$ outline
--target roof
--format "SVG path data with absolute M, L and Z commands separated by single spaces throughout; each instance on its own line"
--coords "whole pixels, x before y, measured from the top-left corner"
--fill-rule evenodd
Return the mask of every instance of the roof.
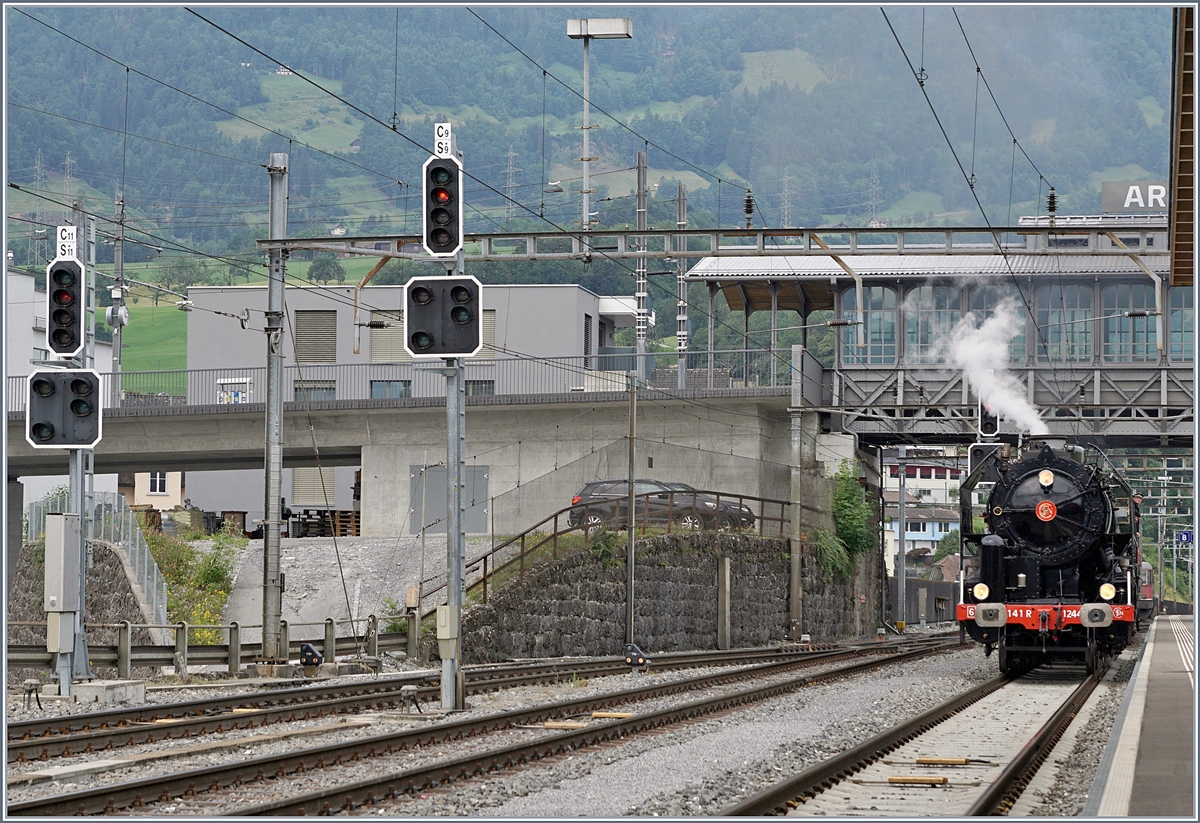
M 833 293 L 838 284 L 849 282 L 850 276 L 830 255 L 804 255 L 800 256 L 711 257 L 700 260 L 685 276 L 688 281 L 716 282 L 732 311 L 769 311 L 772 306 L 772 285 L 776 290 L 776 309 L 795 311 L 805 314 L 812 310 L 834 309 Z M 918 254 L 840 254 L 835 246 L 831 251 L 857 275 L 868 278 L 888 277 L 912 280 L 994 278 L 1052 275 L 1126 275 L 1144 277 L 1144 272 L 1132 259 L 1122 254 L 1011 254 L 1006 257 L 993 254 L 922 255 Z M 1170 255 L 1163 253 L 1142 253 L 1138 256 L 1150 269 L 1166 277 L 1170 267 Z
M 905 516 L 907 520 L 913 520 L 936 521 L 957 523 L 960 513 L 955 509 L 936 507 L 906 506 Z M 898 508 L 893 506 L 885 509 L 885 516 L 894 520 L 898 518 Z

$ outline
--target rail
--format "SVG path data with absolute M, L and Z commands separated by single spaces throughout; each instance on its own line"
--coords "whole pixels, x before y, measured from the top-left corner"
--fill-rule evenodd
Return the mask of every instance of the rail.
M 606 350 L 590 356 L 562 357 L 476 357 L 465 361 L 466 392 L 469 397 L 547 395 L 579 396 L 628 391 L 628 373 L 636 370 L 638 355 L 631 350 Z M 440 372 L 427 363 L 395 362 L 289 366 L 284 369 L 285 406 L 328 401 L 401 401 L 418 398 L 445 399 L 445 382 Z M 114 408 L 112 383 L 120 376 L 120 409 L 169 408 L 223 405 L 260 404 L 265 403 L 266 366 L 111 373 L 101 373 L 101 395 L 107 408 Z M 686 353 L 686 388 L 738 392 L 790 385 L 792 351 L 787 346 L 772 352 L 765 347 Z M 640 356 L 646 358 L 647 389 L 678 390 L 678 352 L 659 352 Z M 28 393 L 26 376 L 7 376 L 8 413 L 24 413 Z
M 490 589 L 515 576 L 519 579 L 536 566 L 557 560 L 560 555 L 590 548 L 599 536 L 624 527 L 628 521 L 628 502 L 623 499 L 575 504 L 548 516 L 523 532 L 496 545 L 465 565 L 466 579 L 471 580 L 466 589 L 465 606 L 473 602 L 486 603 Z M 767 537 L 787 537 L 790 532 L 790 503 L 786 501 L 705 490 L 650 493 L 635 495 L 635 527 L 645 536 L 651 528 L 662 528 L 666 533 L 711 530 L 748 532 Z M 733 521 L 734 506 L 739 513 L 748 507 L 754 523 L 746 528 Z M 444 581 L 423 592 L 423 598 L 443 590 L 446 585 Z M 423 614 L 422 619 L 430 618 L 436 611 L 432 609 Z

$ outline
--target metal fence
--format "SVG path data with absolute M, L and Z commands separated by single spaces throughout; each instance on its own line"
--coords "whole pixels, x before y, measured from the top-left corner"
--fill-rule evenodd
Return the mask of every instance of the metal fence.
M 90 661 L 97 666 L 116 666 L 118 678 L 129 678 L 136 667 L 199 666 L 223 667 L 230 673 L 238 673 L 244 665 L 262 659 L 262 643 L 244 643 L 240 640 L 242 629 L 261 629 L 261 625 L 241 626 L 237 624 L 191 625 L 183 623 L 169 625 L 135 624 L 126 621 L 118 624 L 90 624 L 86 630 L 117 630 L 118 641 L 115 646 L 88 641 Z M 281 647 L 287 649 L 288 660 L 300 658 L 303 644 L 310 643 L 321 651 L 326 662 L 333 663 L 338 655 L 376 658 L 383 652 L 401 652 L 415 656 L 415 633 L 409 635 L 407 627 L 415 625 L 415 618 L 398 617 L 407 624 L 403 632 L 380 630 L 380 620 L 385 621 L 384 630 L 393 618 L 371 616 L 359 622 L 364 624 L 363 633 L 339 637 L 336 633 L 338 626 L 356 631 L 355 621 L 336 621 L 328 619 L 322 623 L 291 623 L 280 621 Z M 6 663 L 13 668 L 51 668 L 54 662 L 52 654 L 42 645 L 21 645 L 9 644 L 6 649 Z M 162 630 L 165 643 L 155 646 L 135 645 L 132 641 L 134 629 Z M 323 639 L 304 640 L 289 638 L 290 628 L 324 626 Z M 196 643 L 190 636 L 197 631 L 218 632 L 222 642 L 211 644 Z M 27 622 L 20 625 L 45 627 L 45 622 Z
M 149 607 L 153 624 L 167 623 L 167 585 L 150 551 L 136 515 L 122 495 L 110 492 L 94 492 L 93 497 L 93 529 L 90 539 L 108 544 L 125 558 L 133 572 L 136 583 L 140 586 L 142 601 Z M 27 509 L 25 540 L 36 540 L 44 537 L 46 515 L 68 511 L 68 494 L 62 493 L 30 504 Z M 167 633 L 163 630 L 163 642 L 167 643 Z
M 604 354 L 581 357 L 507 357 L 467 359 L 465 376 L 468 395 L 587 394 L 628 390 L 628 372 L 635 364 L 638 354 Z M 445 385 L 440 362 L 425 363 L 414 362 L 294 365 L 284 368 L 284 402 L 445 397 Z M 169 371 L 121 372 L 121 408 L 217 405 L 265 402 L 266 367 L 241 367 Z M 790 385 L 793 352 L 752 349 L 687 353 L 685 363 L 687 389 L 727 390 Z M 646 354 L 646 387 L 673 391 L 678 388 L 679 357 L 673 353 Z M 8 412 L 24 412 L 27 393 L 25 377 L 9 377 L 8 388 Z M 113 374 L 102 374 L 101 398 L 111 408 Z

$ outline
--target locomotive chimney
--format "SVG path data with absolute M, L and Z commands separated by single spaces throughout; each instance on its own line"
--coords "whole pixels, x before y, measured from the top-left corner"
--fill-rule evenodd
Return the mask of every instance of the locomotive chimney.
M 1030 443 L 1043 443 L 1056 450 L 1062 450 L 1066 448 L 1066 435 L 1039 435 L 1030 439 Z

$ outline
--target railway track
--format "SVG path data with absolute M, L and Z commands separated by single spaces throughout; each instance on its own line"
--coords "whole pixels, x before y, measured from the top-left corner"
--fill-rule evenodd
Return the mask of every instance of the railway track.
M 423 703 L 440 697 L 440 673 L 432 671 L 325 686 L 315 685 L 205 699 L 150 705 L 8 723 L 7 762 L 16 763 L 116 750 L 128 746 L 183 739 L 367 711 L 405 709 L 408 699 L 401 688 L 416 685 L 416 699 Z M 470 667 L 465 671 L 467 694 L 479 694 L 522 685 L 556 682 L 565 677 L 590 678 L 618 675 L 630 671 L 623 658 L 598 658 L 579 661 L 552 661 Z M 655 671 L 722 665 L 743 665 L 761 661 L 799 659 L 821 660 L 833 655 L 877 653 L 881 648 L 895 648 L 915 642 L 902 640 L 884 644 L 856 646 L 815 646 L 804 649 L 752 649 L 655 655 L 650 662 Z
M 1006 815 L 1103 676 L 1104 670 L 1089 676 L 1080 666 L 1041 667 L 1014 680 L 1001 676 L 982 684 L 913 719 L 775 785 L 721 812 L 722 816 L 854 816 L 877 817 Z
M 7 761 L 15 763 L 115 750 L 127 746 L 196 737 L 359 712 L 405 708 L 408 699 L 401 688 L 415 685 L 417 701 L 436 700 L 440 694 L 440 675 L 433 671 L 326 686 L 317 685 L 145 706 L 8 723 Z M 589 678 L 611 676 L 630 671 L 623 658 L 601 658 L 578 661 L 555 661 L 469 667 L 465 673 L 467 694 L 479 694 L 516 686 L 560 681 L 564 677 Z M 665 670 L 722 665 L 742 665 L 774 660 L 821 660 L 831 656 L 872 653 L 899 645 L 895 643 L 883 646 L 820 646 L 811 650 L 755 649 L 657 655 L 650 661 L 654 670 Z
M 813 656 L 764 662 L 735 671 L 699 676 L 606 694 L 458 720 L 445 720 L 407 729 L 294 751 L 9 804 L 9 815 L 139 814 L 309 814 L 379 802 L 460 778 L 520 764 L 727 711 L 824 680 L 844 677 L 899 661 L 909 660 L 957 645 L 957 639 L 907 644 L 908 648 L 881 654 L 878 646 L 868 646 L 873 658 L 819 673 L 803 674 L 790 671 L 816 662 Z M 639 712 L 592 717 L 590 713 L 726 686 L 722 694 Z M 455 741 L 456 757 L 435 750 L 417 766 L 407 769 L 405 761 L 445 741 Z M 559 732 L 535 727 L 543 722 L 575 719 L 589 716 L 583 728 Z M 489 743 L 483 735 L 520 729 L 521 742 Z M 770 681 L 747 688 L 728 688 L 749 679 Z M 855 651 L 826 652 L 823 661 Z M 375 775 L 363 780 L 364 770 Z M 369 769 L 360 763 L 371 759 Z

